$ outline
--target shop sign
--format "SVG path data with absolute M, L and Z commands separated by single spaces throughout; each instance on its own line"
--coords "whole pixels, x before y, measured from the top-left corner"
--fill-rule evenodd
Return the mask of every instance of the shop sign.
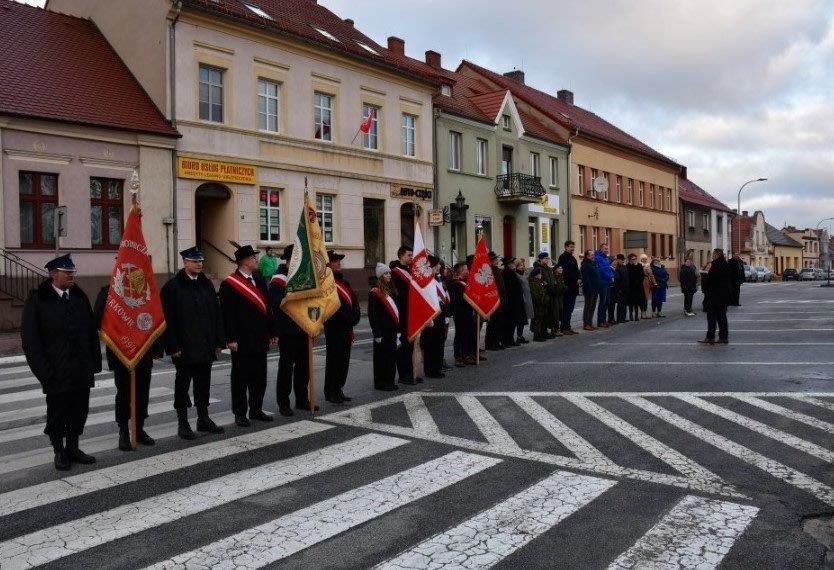
M 391 197 L 409 200 L 415 200 L 432 201 L 433 191 L 434 190 L 426 188 L 414 188 L 392 185 L 391 190 Z
M 545 194 L 540 199 L 538 203 L 530 204 L 529 209 L 530 213 L 542 213 L 556 215 L 560 214 L 559 203 L 559 196 L 556 194 Z
M 257 172 L 256 167 L 252 165 L 222 161 L 208 160 L 184 157 L 178 157 L 178 177 L 182 178 L 254 185 L 257 179 Z
M 429 226 L 442 226 L 444 223 L 444 213 L 442 209 L 433 209 L 428 211 L 428 218 Z

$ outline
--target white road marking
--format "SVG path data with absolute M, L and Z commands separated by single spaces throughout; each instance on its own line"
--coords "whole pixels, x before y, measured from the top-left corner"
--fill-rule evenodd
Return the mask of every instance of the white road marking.
M 733 318 L 729 320 L 730 323 L 739 322 L 777 322 L 786 323 L 804 321 L 829 321 L 834 320 L 834 317 L 820 317 L 816 318 L 795 318 L 773 319 L 743 319 Z
M 763 423 L 732 411 L 722 406 L 713 403 L 701 398 L 689 395 L 682 395 L 677 398 L 693 406 L 742 426 L 750 430 L 770 438 L 827 462 L 834 462 L 834 452 L 778 429 L 769 426 Z
M 7 422 L 31 418 L 45 418 L 46 410 L 46 404 L 43 405 L 0 412 L 0 422 Z M 89 403 L 90 409 L 110 404 L 115 406 L 115 394 L 112 395 L 100 396 L 90 398 Z M 167 396 L 173 394 L 173 390 L 162 387 L 154 387 L 149 390 L 149 398 L 163 396 Z
M 794 469 L 758 453 L 688 420 L 639 396 L 625 396 L 625 399 L 634 405 L 667 422 L 673 426 L 698 439 L 764 471 L 770 475 L 809 493 L 818 499 L 830 505 L 834 505 L 834 489 Z
M 828 410 L 834 411 L 834 402 L 823 400 L 819 398 L 813 397 L 809 395 L 797 394 L 792 394 L 787 397 L 816 406 L 821 407 Z
M 495 448 L 517 452 L 522 450 L 517 443 L 484 406 L 480 401 L 470 395 L 460 394 L 455 397 L 464 410 L 488 442 Z
M 290 424 L 201 445 L 190 447 L 60 479 L 0 494 L 0 517 L 79 496 L 180 469 L 273 445 L 331 429 L 330 425 L 303 420 Z
M 0 404 L 5 403 L 11 403 L 38 398 L 39 399 L 46 399 L 42 389 L 38 388 L 37 389 L 1 394 L 0 395 Z M 96 385 L 91 390 L 91 394 L 95 392 L 114 388 L 114 382 L 112 379 L 96 380 Z
M 695 342 L 690 341 L 686 342 L 619 342 L 601 341 L 603 342 L 594 343 L 590 346 L 612 346 L 616 345 L 623 346 L 627 346 L 631 345 L 638 346 L 690 346 L 694 348 L 700 346 Z M 731 346 L 834 346 L 834 342 L 737 342 L 733 341 Z
M 447 455 L 364 486 L 346 492 L 261 525 L 243 531 L 190 552 L 184 553 L 150 567 L 154 569 L 208 569 L 226 565 L 239 569 L 252 569 L 266 566 L 348 530 L 443 489 L 500 463 L 499 459 L 456 451 Z
M 388 570 L 455 568 L 478 569 L 491 568 L 589 503 L 615 485 L 615 481 L 563 472 L 557 472 L 536 484 L 449 530 L 438 534 L 388 561 L 382 563 L 376 568 Z
M 758 513 L 759 508 L 692 496 L 686 496 L 640 539 L 609 566 L 610 570 L 642 568 L 669 568 L 706 570 L 716 568 Z
M 830 303 L 834 303 L 834 300 L 827 299 L 823 300 L 795 300 L 781 299 L 779 300 L 766 300 L 758 301 L 759 304 L 805 304 Z
M 0 369 L 0 376 L 4 376 L 9 375 L 30 371 L 30 367 L 27 365 L 25 366 L 21 366 L 5 368 Z M 1 382 L 0 385 L 4 385 Z
M 736 329 L 731 327 L 729 331 L 731 335 L 735 333 L 780 333 L 784 334 L 803 331 L 812 331 L 823 332 L 834 331 L 834 328 L 791 328 L 769 329 Z M 662 332 L 671 332 L 704 333 L 705 329 L 701 328 L 699 329 L 658 329 Z
M 786 417 L 790 419 L 829 433 L 834 433 L 834 424 L 829 423 L 819 419 L 787 408 L 757 397 L 744 395 L 737 395 L 735 398 L 749 404 L 773 413 Z
M 50 562 L 152 528 L 308 477 L 365 459 L 408 443 L 406 440 L 381 435 L 371 434 L 362 436 L 301 455 L 233 473 L 214 479 L 165 493 L 11 539 L 0 543 L 0 567 L 28 568 Z
M 426 406 L 424 401 L 419 393 L 411 393 L 406 395 L 403 401 L 409 419 L 415 431 L 425 437 L 431 437 L 440 435 L 438 427 Z
M 532 364 L 549 366 L 566 365 L 598 365 L 605 366 L 618 365 L 641 366 L 668 366 L 672 365 L 676 366 L 691 365 L 704 366 L 708 364 L 703 361 L 666 361 L 655 360 L 651 361 L 529 361 L 512 366 L 515 367 L 520 367 Z M 759 366 L 834 366 L 834 361 L 816 362 L 772 362 L 750 361 L 712 361 L 709 363 L 714 363 L 722 365 Z

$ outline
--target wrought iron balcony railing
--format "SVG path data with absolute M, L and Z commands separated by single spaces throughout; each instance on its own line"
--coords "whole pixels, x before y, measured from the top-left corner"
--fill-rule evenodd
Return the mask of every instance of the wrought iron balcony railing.
M 498 200 L 510 202 L 514 201 L 519 202 L 537 202 L 546 192 L 541 182 L 541 177 L 517 173 L 497 175 L 496 179 L 495 192 Z

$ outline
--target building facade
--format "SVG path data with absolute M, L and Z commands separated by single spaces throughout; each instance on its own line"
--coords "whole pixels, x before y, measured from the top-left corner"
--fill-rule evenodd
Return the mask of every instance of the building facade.
M 786 226 L 782 231 L 796 241 L 802 244 L 803 248 L 802 253 L 802 268 L 813 268 L 820 267 L 820 258 L 821 252 L 819 235 L 815 229 L 811 228 L 799 229 L 793 226 Z
M 345 20 L 310 0 L 289 0 L 281 7 L 255 7 L 232 0 L 185 0 L 179 12 L 166 0 L 148 0 L 139 11 L 131 1 L 49 0 L 48 8 L 92 18 L 108 37 L 119 37 L 113 44 L 138 77 L 172 112 L 182 136 L 177 148 L 176 188 L 178 248 L 197 243 L 207 251 L 206 272 L 222 275 L 231 269 L 232 242 L 282 248 L 293 241 L 306 187 L 315 203 L 328 247 L 344 252 L 346 273 L 354 273 L 360 288 L 376 262 L 394 258 L 397 247 L 413 238 L 415 211 L 425 218 L 433 194 L 432 97 L 440 85 L 427 66 L 419 66 L 390 48 L 378 45 Z M 369 134 L 358 133 L 358 127 L 371 115 Z M 150 38 L 131 32 L 132 25 L 148 31 Z M 167 47 L 142 53 L 148 43 Z
M 752 216 L 748 215 L 748 211 L 743 211 L 741 216 L 736 216 L 732 223 L 733 236 L 732 249 L 736 252 L 739 238 L 741 239 L 741 246 L 738 253 L 744 262 L 752 266 L 762 266 L 774 271 L 773 258 L 773 248 L 768 238 L 765 217 L 763 211 L 755 211 Z
M 726 252 L 730 252 L 730 222 L 732 215 L 731 209 L 687 178 L 683 176 L 679 178 L 680 220 L 680 235 L 682 239 L 682 247 L 685 257 L 690 257 L 698 267 L 702 267 L 711 260 L 712 251 L 716 248 L 720 248 Z
M 782 231 L 767 223 L 765 223 L 766 234 L 773 250 L 773 272 L 777 275 L 783 274 L 785 270 L 791 268 L 799 271 L 802 267 L 802 244 L 793 239 Z

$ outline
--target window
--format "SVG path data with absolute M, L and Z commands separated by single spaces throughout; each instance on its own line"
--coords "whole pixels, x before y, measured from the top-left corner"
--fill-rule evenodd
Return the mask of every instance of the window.
M 511 128 L 511 120 L 510 115 L 506 114 L 502 115 L 502 127 L 506 130 L 510 130 Z
M 702 217 L 703 228 L 705 232 L 709 232 L 710 230 L 710 225 L 709 214 L 703 212 Z
M 649 188 L 648 203 L 648 207 L 650 208 L 654 208 L 655 206 L 654 204 L 655 188 L 654 184 L 650 184 Z
M 603 243 L 611 245 L 611 229 L 609 228 L 604 228 L 604 239 Z
M 334 240 L 334 221 L 333 217 L 334 205 L 334 196 L 329 194 L 316 194 L 316 209 L 318 222 L 321 228 L 323 237 L 326 243 L 332 243 Z
M 357 42 L 357 44 L 365 50 L 375 55 L 379 55 L 379 53 L 375 50 L 366 44 L 361 42 Z
M 531 165 L 531 175 L 536 177 L 540 177 L 541 173 L 540 172 L 540 157 L 539 153 L 532 152 L 530 153 Z
M 451 96 L 452 94 L 452 90 L 451 86 L 447 84 L 443 84 L 441 87 L 441 94 L 444 96 Z
M 642 207 L 643 205 L 644 207 L 644 201 L 645 183 L 641 181 L 639 182 L 638 199 L 638 205 Z
M 687 225 L 690 229 L 694 229 L 695 221 L 695 215 L 694 211 L 688 209 L 687 214 Z
M 717 229 L 717 233 L 718 237 L 723 235 L 723 216 L 717 216 L 717 226 L 716 224 Z
M 364 120 L 371 116 L 371 123 L 369 133 L 363 133 L 363 147 L 366 149 L 378 150 L 379 146 L 379 124 L 378 122 L 381 109 L 378 107 L 366 104 L 363 104 L 362 115 Z
M 93 248 L 112 249 L 117 249 L 121 240 L 123 216 L 123 180 L 119 179 L 97 178 L 90 178 L 91 222 L 91 244 Z
M 402 151 L 404 156 L 409 156 L 414 157 L 416 154 L 416 116 L 408 114 L 402 114 Z
M 314 97 L 314 120 L 315 138 L 321 140 L 328 141 L 332 141 L 332 112 L 333 96 L 319 92 L 315 92 Z
M 593 186 L 595 179 L 598 177 L 599 173 L 597 169 L 591 169 L 590 192 L 591 197 L 596 198 L 597 196 L 596 192 Z
M 622 176 L 616 176 L 615 183 L 616 189 L 615 187 L 616 192 L 615 196 L 618 203 L 622 202 Z
M 606 182 L 606 191 L 604 197 L 606 200 L 610 199 L 609 190 L 610 192 L 610 176 L 608 172 L 604 172 L 603 177 Z
M 488 146 L 487 140 L 478 138 L 476 141 L 476 168 L 477 174 L 485 175 L 487 168 L 487 150 Z
M 666 189 L 666 200 L 667 208 L 666 206 L 667 211 L 672 212 L 674 208 L 673 209 L 672 202 L 672 190 L 670 189 Z
M 54 210 L 57 204 L 57 174 L 27 172 L 19 172 L 20 247 L 48 247 L 54 244 Z
M 549 168 L 550 186 L 556 186 L 558 182 L 558 159 L 554 157 L 549 157 Z
M 664 201 L 663 203 L 664 194 L 663 190 L 659 185 L 657 188 L 657 195 L 656 208 L 660 210 L 664 210 Z
M 259 211 L 260 231 L 260 241 L 280 241 L 280 189 L 262 187 L 260 190 Z
M 658 237 L 660 244 L 660 257 L 665 259 L 666 255 L 666 236 L 661 234 L 662 235 L 658 235 Z
M 461 166 L 461 134 L 450 130 L 449 137 L 449 168 L 453 170 L 460 170 Z
M 243 4 L 251 11 L 260 17 L 265 18 L 270 20 L 274 19 L 270 15 L 265 12 L 260 8 L 256 6 L 245 3 Z
M 629 178 L 627 182 L 627 196 L 626 196 L 628 205 L 632 205 L 633 203 L 633 196 L 634 180 Z
M 598 248 L 598 228 L 594 227 L 591 228 L 592 242 L 592 248 L 595 252 Z
M 587 229 L 586 226 L 579 226 L 579 249 L 582 256 L 586 249 L 586 233 Z
M 584 175 L 584 166 L 578 165 L 578 192 L 581 196 L 585 194 Z
M 199 67 L 199 119 L 214 122 L 223 122 L 223 82 L 224 70 L 214 67 L 201 64 Z
M 258 79 L 258 112 L 259 130 L 278 132 L 278 118 L 279 86 L 276 82 L 265 79 Z
M 341 43 L 334 35 L 327 31 L 317 27 L 313 26 L 314 29 L 322 35 L 329 39 L 329 40 L 339 42 Z

